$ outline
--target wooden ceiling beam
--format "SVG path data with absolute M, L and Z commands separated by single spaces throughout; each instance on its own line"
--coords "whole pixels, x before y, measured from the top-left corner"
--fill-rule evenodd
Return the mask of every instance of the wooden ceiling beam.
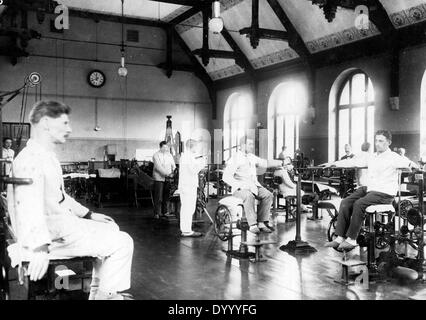
M 210 49 L 206 52 L 208 52 L 208 56 L 211 58 L 228 59 L 237 59 L 237 56 L 235 52 L 234 51 L 230 51 L 218 50 Z M 202 56 L 203 52 L 203 49 L 196 49 L 191 52 L 194 54 L 200 56 Z
M 386 11 L 383 6 L 379 0 L 369 0 L 369 18 L 372 23 L 376 26 L 383 36 L 388 38 L 393 36 L 395 29 Z
M 254 76 L 255 71 L 251 64 L 249 60 L 232 37 L 227 29 L 224 27 L 221 33 L 224 38 L 227 42 L 228 44 L 235 53 L 237 57 L 236 63 L 237 62 L 249 75 L 249 76 L 253 78 Z
M 214 0 L 150 0 L 150 1 L 163 3 L 180 5 L 185 6 L 191 6 L 196 7 L 202 5 L 211 5 Z
M 285 12 L 277 0 L 266 0 L 288 33 L 289 37 L 289 46 L 303 59 L 309 60 L 310 55 L 311 55 L 305 43 L 293 25 Z
M 204 84 L 207 88 L 212 105 L 212 118 L 216 120 L 217 114 L 217 107 L 216 88 L 212 80 L 206 71 L 201 65 L 199 61 L 191 51 L 188 46 L 179 34 L 173 27 L 172 29 L 172 35 L 186 55 L 189 57 L 194 68 L 194 73 Z
M 258 34 L 258 38 L 261 39 L 271 40 L 288 41 L 289 36 L 288 32 L 284 31 L 276 30 L 269 29 L 259 28 L 257 30 Z M 248 27 L 240 30 L 239 31 L 240 34 L 249 36 L 252 32 L 252 27 Z
M 189 9 L 183 13 L 176 17 L 170 21 L 169 20 L 169 24 L 176 25 L 181 23 L 190 18 L 202 10 L 202 6 L 197 6 Z

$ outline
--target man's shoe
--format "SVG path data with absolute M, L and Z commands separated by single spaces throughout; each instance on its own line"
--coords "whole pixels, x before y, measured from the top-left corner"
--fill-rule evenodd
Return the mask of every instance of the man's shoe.
M 356 245 L 353 245 L 347 242 L 348 241 L 343 241 L 338 247 L 339 250 L 346 251 L 350 251 L 356 247 Z
M 260 232 L 260 230 L 257 225 L 252 225 L 251 227 L 250 225 L 249 231 L 255 234 L 259 234 Z
M 267 222 L 264 222 L 264 225 L 272 231 L 272 232 L 276 230 L 275 229 L 272 225 L 270 225 L 269 221 L 265 221 Z
M 200 237 L 204 235 L 202 233 L 193 231 L 194 232 L 186 233 L 181 233 L 181 237 Z
M 264 223 L 260 223 L 259 222 L 258 227 L 261 232 L 267 233 L 271 233 L 273 231 L 267 227 Z
M 325 247 L 334 248 L 338 248 L 340 244 L 341 243 L 334 241 L 330 241 L 332 242 L 328 242 L 323 246 Z

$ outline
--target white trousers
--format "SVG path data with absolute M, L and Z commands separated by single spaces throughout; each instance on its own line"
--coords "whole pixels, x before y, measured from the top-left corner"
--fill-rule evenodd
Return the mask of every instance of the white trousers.
M 187 233 L 192 232 L 192 218 L 195 211 L 196 206 L 197 194 L 197 188 L 186 188 L 184 189 L 179 189 L 181 203 L 180 216 L 180 229 L 182 233 Z
M 133 254 L 133 240 L 127 233 L 120 231 L 118 226 L 114 223 L 106 223 L 83 219 L 75 219 L 79 226 L 79 231 L 64 237 L 59 241 L 54 241 L 49 248 L 51 255 L 59 258 L 62 257 L 66 258 L 73 257 L 92 256 L 97 258 L 94 268 L 92 278 L 92 286 L 99 286 L 99 290 L 108 293 L 126 290 L 130 288 L 132 258 Z

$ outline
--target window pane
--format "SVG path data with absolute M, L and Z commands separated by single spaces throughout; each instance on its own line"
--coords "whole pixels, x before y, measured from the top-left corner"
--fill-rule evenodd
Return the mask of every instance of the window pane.
M 374 149 L 374 118 L 375 106 L 369 106 L 367 110 L 367 141 L 370 142 L 371 146 L 370 147 L 370 151 L 373 151 Z
M 344 109 L 339 111 L 339 124 L 338 147 L 338 151 L 339 159 L 344 153 L 344 145 L 348 143 L 349 143 L 349 111 L 348 109 Z
M 355 74 L 352 79 L 352 102 L 353 104 L 358 103 L 364 103 L 365 101 L 365 95 L 366 91 L 365 84 L 365 75 L 363 74 Z
M 364 127 L 365 121 L 365 109 L 363 108 L 353 108 L 352 110 L 351 125 L 351 141 L 352 151 L 353 153 L 357 153 L 361 150 L 361 146 L 364 141 L 364 135 L 365 131 Z
M 224 128 L 224 132 L 223 136 L 224 142 L 224 150 L 225 150 L 229 149 L 230 145 L 230 132 L 229 128 Z
M 289 153 L 290 154 L 294 154 L 294 150 L 295 130 L 295 116 L 286 116 L 285 119 L 285 144 Z
M 281 151 L 281 148 L 285 145 L 284 138 L 284 117 L 282 116 L 277 116 L 276 127 L 276 159 Z
M 374 98 L 375 94 L 374 93 L 374 89 L 371 81 L 369 78 L 368 83 L 368 102 L 374 102 Z
M 339 105 L 348 105 L 350 103 L 349 94 L 349 82 L 348 80 L 343 90 L 342 91 L 339 103 Z
M 295 116 L 295 120 L 296 134 L 295 149 L 298 149 L 299 147 L 299 116 Z

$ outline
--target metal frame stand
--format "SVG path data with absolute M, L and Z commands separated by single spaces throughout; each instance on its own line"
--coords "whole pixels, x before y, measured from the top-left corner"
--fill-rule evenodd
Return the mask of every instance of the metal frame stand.
M 296 233 L 295 240 L 289 241 L 286 245 L 282 245 L 279 250 L 285 251 L 289 251 L 296 254 L 302 254 L 311 252 L 315 252 L 317 251 L 314 247 L 310 246 L 308 242 L 302 241 L 300 233 L 301 233 L 301 179 L 301 175 L 299 172 L 297 183 L 297 200 L 296 223 Z

